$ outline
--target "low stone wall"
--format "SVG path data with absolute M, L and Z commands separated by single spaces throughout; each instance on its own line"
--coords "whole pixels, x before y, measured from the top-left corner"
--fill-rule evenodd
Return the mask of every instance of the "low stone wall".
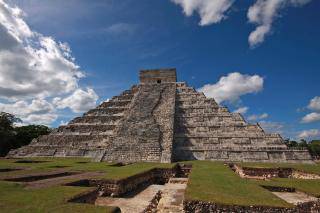
M 142 212 L 145 213 L 156 213 L 157 211 L 157 207 L 162 195 L 162 192 L 160 191 L 158 191 L 151 201 L 147 208 Z
M 290 177 L 293 171 L 293 169 L 291 168 L 258 168 L 242 167 L 243 173 L 248 176 L 259 176 L 269 178 L 277 177 L 282 178 L 286 178 Z
M 96 199 L 97 199 L 98 195 L 98 189 L 95 189 L 93 190 L 81 193 L 69 199 L 68 202 L 81 203 L 85 203 L 94 204 Z
M 168 181 L 170 177 L 174 177 L 176 172 L 175 168 L 171 169 L 160 169 L 156 168 L 124 179 L 116 180 L 99 180 L 94 184 L 99 186 L 99 190 L 103 196 L 109 196 L 118 197 L 127 194 L 144 187 L 148 186 L 152 184 L 164 184 Z
M 282 213 L 290 213 L 313 212 L 319 212 L 320 210 L 320 201 L 314 202 L 310 202 L 302 204 L 300 204 L 293 208 L 270 207 L 264 206 L 250 206 L 228 205 L 223 205 L 210 202 L 201 201 L 195 200 L 185 200 L 184 203 L 184 209 L 186 213 L 202 213 L 225 212 L 229 212 L 246 213 L 251 212 L 249 213 L 264 212 L 269 213 L 273 212 Z
M 300 171 L 295 170 L 295 172 L 294 170 L 291 176 L 294 178 L 301 179 L 320 179 L 320 175 L 317 174 L 307 173 Z
M 253 178 L 257 179 L 278 178 L 287 178 L 308 179 L 320 179 L 320 175 L 316 174 L 303 172 L 292 168 L 262 168 L 246 167 L 242 167 L 238 165 L 234 164 L 229 164 L 229 167 L 242 178 Z
M 266 186 L 262 185 L 262 187 L 272 192 L 295 192 L 296 190 L 295 188 L 285 187 L 270 186 Z
M 178 164 L 172 168 L 155 168 L 123 179 L 117 180 L 108 180 L 88 179 L 77 181 L 69 183 L 65 185 L 72 186 L 77 186 L 98 187 L 99 196 L 108 196 L 117 197 L 134 192 L 135 191 L 153 184 L 164 184 L 168 182 L 170 177 L 187 177 L 189 174 L 191 169 L 191 165 L 185 165 L 183 164 L 181 165 Z

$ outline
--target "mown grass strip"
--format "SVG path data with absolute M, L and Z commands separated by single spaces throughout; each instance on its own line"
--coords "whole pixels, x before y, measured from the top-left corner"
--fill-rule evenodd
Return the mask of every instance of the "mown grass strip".
M 113 212 L 115 209 L 115 207 L 100 207 L 92 205 L 86 204 L 78 204 L 68 203 L 67 200 L 77 194 L 84 192 L 88 190 L 88 188 L 78 187 L 69 187 L 63 186 L 51 187 L 43 189 L 39 189 L 35 190 L 25 189 L 19 184 L 0 181 L 0 204 L 1 212 L 33 212 L 76 212 Z
M 196 161 L 197 162 L 192 162 L 193 166 L 192 171 L 189 177 L 189 180 L 185 195 L 186 199 L 195 200 L 199 200 L 217 203 L 217 204 L 251 206 L 251 205 L 262 206 L 287 207 L 291 207 L 293 206 L 275 196 L 267 190 L 261 187 L 256 183 L 246 179 L 241 178 L 225 165 L 220 162 L 210 162 L 204 161 L 200 162 Z

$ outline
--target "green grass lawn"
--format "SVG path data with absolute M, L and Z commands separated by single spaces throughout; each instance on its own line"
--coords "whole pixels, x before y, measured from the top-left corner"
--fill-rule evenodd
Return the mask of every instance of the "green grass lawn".
M 242 179 L 229 168 L 221 162 L 196 161 L 192 162 L 193 166 L 189 179 L 187 190 L 185 195 L 186 199 L 207 201 L 221 204 L 232 205 L 240 205 L 245 206 L 256 205 L 267 206 L 288 207 L 292 207 L 292 205 L 288 204 L 254 182 L 246 179 Z
M 124 178 L 140 173 L 147 171 L 154 168 L 172 168 L 175 164 L 148 163 L 146 162 L 137 163 L 119 167 L 115 166 L 112 166 L 112 164 L 104 162 L 91 162 L 90 159 L 80 158 L 32 158 L 23 160 L 31 160 L 46 161 L 48 162 L 36 163 L 15 163 L 18 159 L 0 159 L 0 168 L 29 168 L 25 170 L 20 170 L 14 171 L 7 173 L 0 173 L 0 178 L 8 177 L 6 176 L 11 175 L 33 174 L 37 172 L 43 172 L 55 170 L 59 169 L 74 171 L 95 171 L 104 172 L 103 179 L 120 179 Z
M 0 212 L 110 212 L 114 211 L 114 207 L 105 208 L 87 204 L 66 203 L 66 201 L 73 196 L 91 189 L 92 188 L 82 187 L 59 186 L 42 189 L 24 189 L 21 184 L 4 181 L 0 181 Z M 60 169 L 71 171 L 98 171 L 104 173 L 101 178 L 110 179 L 122 179 L 155 168 L 171 168 L 176 164 L 144 163 L 138 163 L 120 167 L 113 166 L 108 163 L 90 162 L 90 159 L 78 158 L 31 158 L 22 160 L 31 160 L 46 161 L 48 162 L 34 163 L 16 163 L 16 161 L 21 159 L 0 159 L 0 168 L 23 168 L 23 170 L 4 172 L 0 172 L 0 178 L 6 178 L 18 175 L 32 175 L 39 173 Z M 73 180 L 70 179 L 65 182 L 70 182 Z
M 113 212 L 115 209 L 115 207 L 100 207 L 92 205 L 87 204 L 83 204 L 67 203 L 67 199 L 80 193 L 88 190 L 88 188 L 80 187 L 74 187 L 60 186 L 34 190 L 29 189 L 25 189 L 19 184 L 0 181 L 0 206 L 1 212 L 33 212 L 31 213 L 40 212 L 96 212 Z
M 203 161 L 189 161 L 193 166 L 189 179 L 188 185 L 185 195 L 186 199 L 208 201 L 228 205 L 239 205 L 246 206 L 250 205 L 282 207 L 294 207 L 260 186 L 263 185 L 289 187 L 293 187 L 299 190 L 315 196 L 320 197 L 320 180 L 306 180 L 279 178 L 272 179 L 268 181 L 242 179 L 236 174 L 226 165 L 221 162 Z M 84 187 L 59 186 L 42 189 L 25 189 L 19 184 L 11 182 L 0 181 L 0 207 L 2 212 L 44 212 L 48 211 L 65 212 L 69 211 L 76 212 L 87 212 L 112 211 L 113 208 L 104 208 L 86 204 L 74 204 L 65 201 L 74 196 L 89 189 Z M 49 162 L 35 163 L 16 163 L 17 159 L 0 159 L 0 168 L 25 168 L 24 170 L 5 172 L 0 172 L 0 178 L 8 177 L 18 175 L 26 175 L 59 169 L 74 171 L 99 171 L 103 173 L 100 178 L 107 179 L 120 179 L 144 172 L 154 168 L 171 168 L 176 164 L 144 163 L 136 163 L 120 167 L 112 166 L 112 164 L 106 163 L 90 162 L 90 159 L 76 158 L 34 158 L 30 160 L 41 160 Z M 244 166 L 261 167 L 292 167 L 303 171 L 317 173 L 320 171 L 320 164 L 311 165 L 301 164 L 283 164 L 249 163 L 240 163 Z

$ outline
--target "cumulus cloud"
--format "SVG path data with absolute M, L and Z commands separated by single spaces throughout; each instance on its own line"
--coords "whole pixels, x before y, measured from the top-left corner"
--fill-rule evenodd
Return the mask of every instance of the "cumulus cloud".
M 80 87 L 78 81 L 85 76 L 76 63 L 72 55 L 71 49 L 67 43 L 57 42 L 54 38 L 44 35 L 32 30 L 24 20 L 24 13 L 20 8 L 10 6 L 2 0 L 0 0 L 0 93 L 0 97 L 7 102 L 2 104 L 2 108 L 6 110 L 11 109 L 10 112 L 21 116 L 28 122 L 36 121 L 51 122 L 57 118 L 52 109 L 49 114 L 47 113 L 38 111 L 34 111 L 36 105 L 40 103 L 52 106 L 52 103 L 48 103 L 49 98 L 62 98 L 77 91 Z M 93 95 L 91 99 L 85 99 L 91 102 L 83 105 L 88 106 L 97 98 L 95 93 L 90 92 L 89 95 Z M 23 111 L 27 109 L 28 113 Z M 26 109 L 19 109 L 25 107 Z
M 98 98 L 98 97 L 94 90 L 90 88 L 87 88 L 87 91 L 81 89 L 77 89 L 74 93 L 67 97 L 63 99 L 59 97 L 55 98 L 53 102 L 57 107 L 57 108 L 61 109 L 69 107 L 71 109 L 75 112 L 82 112 L 94 107 Z
M 303 123 L 310 123 L 318 121 L 320 121 L 320 113 L 315 112 L 311 112 L 313 113 L 310 113 L 304 116 L 301 121 Z
M 183 9 L 184 14 L 187 16 L 192 16 L 194 12 L 196 12 L 200 15 L 201 21 L 200 19 L 199 25 L 203 26 L 218 23 L 227 17 L 226 16 L 225 14 L 230 8 L 234 2 L 234 0 L 170 0 L 173 2 L 178 5 L 180 5 Z
M 317 137 L 320 137 L 320 130 L 316 129 L 309 129 L 311 130 L 307 130 L 301 131 L 298 135 L 298 137 L 302 139 L 309 139 Z
M 261 114 L 255 115 L 256 114 L 250 115 L 247 119 L 250 121 L 255 121 L 267 118 L 269 115 L 266 113 Z
M 264 82 L 263 78 L 258 75 L 251 75 L 253 76 L 243 74 L 236 72 L 230 73 L 226 76 L 221 77 L 217 83 L 213 84 L 207 84 L 197 90 L 202 92 L 208 97 L 214 98 L 218 103 L 225 101 L 235 102 L 239 100 L 240 96 L 251 93 L 257 93 L 263 89 L 263 82 Z
M 47 124 L 47 125 L 53 122 L 57 117 L 55 110 L 52 104 L 45 100 L 41 99 L 33 99 L 30 104 L 26 101 L 18 101 L 14 103 L 8 104 L 0 103 L 0 111 L 11 113 L 15 114 L 18 117 L 22 120 L 24 124 L 29 124 L 33 123 L 38 124 Z
M 236 113 L 245 114 L 248 110 L 250 108 L 246 107 L 241 107 L 237 109 L 233 112 Z
M 308 106 L 309 109 L 317 111 L 320 111 L 320 97 L 317 96 L 315 97 L 314 98 L 310 100 L 310 102 Z
M 302 6 L 306 4 L 312 0 L 257 0 L 248 10 L 247 16 L 250 23 L 257 25 L 256 29 L 250 33 L 248 40 L 251 47 L 255 47 L 256 46 L 264 41 L 266 36 L 271 32 L 273 21 L 278 17 L 281 10 L 289 6 L 297 7 Z

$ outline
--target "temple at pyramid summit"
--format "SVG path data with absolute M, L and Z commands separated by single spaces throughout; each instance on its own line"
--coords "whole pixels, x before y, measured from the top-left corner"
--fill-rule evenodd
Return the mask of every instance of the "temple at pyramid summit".
M 7 157 L 84 157 L 91 158 L 96 161 L 117 162 L 169 162 L 189 160 L 214 160 L 230 162 L 242 161 L 247 162 L 279 162 L 302 163 L 312 163 L 312 158 L 307 150 L 294 150 L 287 147 L 279 134 L 267 133 L 257 124 L 248 124 L 239 113 L 232 113 L 225 107 L 219 106 L 213 98 L 208 98 L 202 93 L 198 92 L 184 82 L 177 82 L 176 69 L 158 69 L 156 70 L 140 70 L 140 82 L 129 89 L 83 114 L 83 116 L 74 118 L 66 125 L 61 126 L 49 135 L 44 135 L 33 140 L 29 145 L 10 151 Z

